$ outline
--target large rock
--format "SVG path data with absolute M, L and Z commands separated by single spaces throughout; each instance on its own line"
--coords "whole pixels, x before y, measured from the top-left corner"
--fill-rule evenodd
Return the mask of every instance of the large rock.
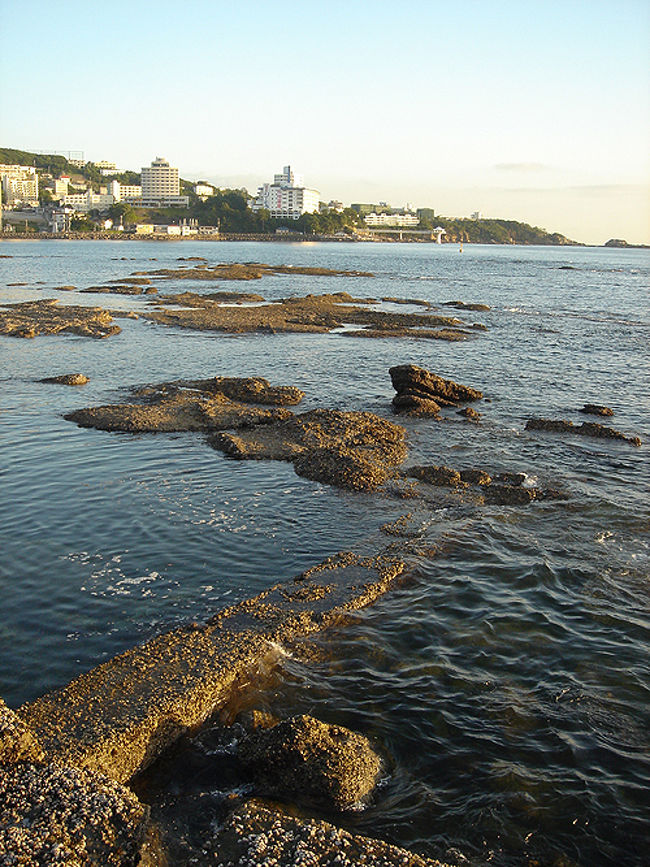
M 139 853 L 147 827 L 148 811 L 129 790 L 104 775 L 55 762 L 41 765 L 19 762 L 3 768 L 0 774 L 0 864 L 24 867 L 43 867 L 47 865 L 67 865 L 77 867 L 131 867 L 139 862 Z
M 271 810 L 256 801 L 250 801 L 230 815 L 213 840 L 204 847 L 212 851 L 214 859 L 209 862 L 217 867 L 337 867 L 356 867 L 361 864 L 372 867 L 446 867 L 441 862 L 420 856 L 405 849 L 382 841 L 351 833 L 324 821 L 296 817 L 277 810 Z
M 240 745 L 239 756 L 255 777 L 265 794 L 295 799 L 304 795 L 331 808 L 349 809 L 369 795 L 378 780 L 382 762 L 366 738 L 341 726 L 327 724 L 305 714 L 287 719 L 268 729 L 259 728 L 249 734 Z
M 397 393 L 393 400 L 394 411 L 418 415 L 430 415 L 437 416 L 443 406 L 455 406 L 461 403 L 482 399 L 482 393 L 477 390 L 440 377 L 416 365 L 401 365 L 393 367 L 389 370 L 393 386 Z

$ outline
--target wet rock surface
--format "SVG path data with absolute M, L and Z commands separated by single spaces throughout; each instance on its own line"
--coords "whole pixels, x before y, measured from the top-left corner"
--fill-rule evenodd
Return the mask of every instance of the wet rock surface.
M 390 368 L 389 371 L 394 389 L 397 393 L 392 402 L 395 412 L 413 415 L 438 416 L 441 408 L 447 406 L 456 406 L 461 403 L 478 400 L 483 396 L 480 391 L 443 378 L 415 365 L 400 365 Z
M 176 269 L 159 269 L 148 272 L 136 272 L 136 276 L 145 276 L 152 275 L 157 278 L 181 280 L 257 280 L 266 275 L 281 275 L 338 276 L 373 277 L 373 273 L 360 271 L 351 271 L 314 267 L 282 265 L 274 266 L 262 263 L 223 263 L 212 266 L 206 264 L 190 267 L 184 267 Z M 190 261 L 195 258 L 200 261 L 207 261 L 198 257 L 187 257 L 184 261 Z
M 372 867 L 446 867 L 441 862 L 423 857 L 404 849 L 384 842 L 348 832 L 324 821 L 296 817 L 275 809 L 271 810 L 259 802 L 251 801 L 233 812 L 206 847 L 206 862 L 221 867 L 315 867 L 357 867 L 361 864 Z
M 535 501 L 551 499 L 567 499 L 566 494 L 551 488 L 541 488 L 525 484 L 527 477 L 522 473 L 513 473 L 491 474 L 484 470 L 478 469 L 457 470 L 443 465 L 416 465 L 403 470 L 404 475 L 437 487 L 449 488 L 459 493 L 473 486 L 478 487 L 478 496 L 474 495 L 474 502 L 478 505 L 504 505 L 523 506 Z
M 525 425 L 525 430 L 538 430 L 547 432 L 566 433 L 596 438 L 623 440 L 635 446 L 641 446 L 641 441 L 639 437 L 626 435 L 619 431 L 593 422 L 586 422 L 576 425 L 572 421 L 538 418 L 530 418 Z
M 96 338 L 102 338 L 117 334 L 121 331 L 120 327 L 113 323 L 113 318 L 110 312 L 101 308 L 76 306 L 58 306 L 57 299 L 44 299 L 13 304 L 5 304 L 0 310 L 0 334 L 14 337 L 31 338 L 41 335 L 50 334 L 69 333 Z
M 89 378 L 83 374 L 77 373 L 71 374 L 64 374 L 56 376 L 43 378 L 39 380 L 39 382 L 49 384 L 59 384 L 71 386 L 79 386 L 87 384 L 89 382 Z
M 348 326 L 345 336 L 384 337 L 412 337 L 459 340 L 471 337 L 471 329 L 458 319 L 430 314 L 394 313 L 370 308 L 374 302 L 370 299 L 357 299 L 344 292 L 334 294 L 297 296 L 275 302 L 259 303 L 255 306 L 227 303 L 231 298 L 224 299 L 224 292 L 205 295 L 187 292 L 169 295 L 163 295 L 156 299 L 157 309 L 144 316 L 160 324 L 185 328 L 233 333 L 259 332 L 264 333 L 325 333 Z M 353 325 L 359 325 L 358 329 L 349 329 Z
M 259 728 L 248 734 L 239 745 L 239 757 L 251 773 L 265 795 L 302 800 L 303 795 L 331 809 L 345 810 L 351 808 L 369 796 L 377 782 L 381 768 L 381 760 L 365 737 L 341 726 L 326 723 L 305 714 L 282 721 L 268 728 Z
M 0 766 L 6 766 L 21 761 L 39 762 L 43 760 L 44 754 L 33 732 L 17 714 L 7 706 L 5 702 L 0 697 Z
M 605 417 L 610 417 L 614 415 L 614 411 L 608 406 L 597 404 L 589 404 L 584 405 L 579 411 L 585 414 L 590 414 Z
M 91 286 L 80 290 L 81 293 L 129 295 L 149 295 L 157 293 L 157 289 L 153 286 L 133 285 L 121 285 L 96 286 Z
M 0 864 L 27 867 L 43 867 L 47 865 L 69 865 L 75 867 L 133 867 L 139 862 L 139 853 L 147 827 L 148 811 L 129 790 L 102 774 L 54 762 L 36 765 L 25 761 L 3 768 L 0 774 Z
M 198 726 L 229 700 L 233 688 L 268 655 L 270 646 L 284 644 L 339 622 L 347 613 L 368 605 L 386 592 L 405 567 L 399 559 L 385 557 L 363 558 L 347 553 L 327 560 L 289 582 L 275 585 L 257 596 L 222 611 L 202 625 L 194 624 L 165 633 L 116 657 L 73 680 L 70 684 L 19 708 L 17 714 L 33 732 L 47 754 L 61 762 L 101 772 L 123 783 L 148 766 L 185 732 Z
M 249 404 L 295 404 L 303 398 L 303 392 L 293 387 L 273 387 L 263 378 L 239 378 L 216 377 L 205 380 L 183 380 L 144 387 L 135 391 L 141 402 L 87 408 L 68 413 L 65 418 L 81 426 L 113 431 L 136 432 L 209 431 L 263 424 L 290 416 L 289 410 L 253 408 Z
M 297 473 L 310 479 L 354 490 L 369 490 L 383 483 L 406 456 L 405 431 L 401 427 L 370 413 L 327 410 L 315 410 L 266 425 L 240 431 L 236 434 L 220 433 L 209 438 L 211 445 L 232 457 L 242 459 L 265 459 L 291 461 Z

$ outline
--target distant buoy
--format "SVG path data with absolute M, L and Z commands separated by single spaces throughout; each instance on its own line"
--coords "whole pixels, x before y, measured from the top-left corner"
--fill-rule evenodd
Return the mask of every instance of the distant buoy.
M 463 246 L 462 242 L 460 242 L 459 251 L 461 254 L 463 251 Z

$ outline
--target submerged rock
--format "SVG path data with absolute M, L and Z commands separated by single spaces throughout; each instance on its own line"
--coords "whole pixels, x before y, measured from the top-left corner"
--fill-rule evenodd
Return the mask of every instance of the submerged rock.
M 129 790 L 102 774 L 55 762 L 39 765 L 21 762 L 4 768 L 0 776 L 0 864 L 42 867 L 46 865 L 68 865 L 72 867 L 131 867 L 139 862 L 139 853 L 147 827 L 148 811 Z
M 277 809 L 272 810 L 257 801 L 250 801 L 231 814 L 212 839 L 203 846 L 213 853 L 215 867 L 305 867 L 357 867 L 361 865 L 369 867 L 447 867 L 439 861 L 423 857 L 397 846 L 378 840 L 351 833 L 324 821 L 290 815 Z
M 482 398 L 482 393 L 477 390 L 440 377 L 417 365 L 402 365 L 393 367 L 389 371 L 393 386 L 397 393 L 393 400 L 394 412 L 405 412 L 415 415 L 430 415 L 437 416 L 442 406 L 453 406 L 463 402 L 474 401 Z
M 578 410 L 582 413 L 595 415 L 605 417 L 610 417 L 614 415 L 613 410 L 609 407 L 603 405 L 593 404 L 585 404 L 581 410 Z
M 481 419 L 481 414 L 477 411 L 471 407 L 465 407 L 458 411 L 458 415 L 460 415 L 466 418 L 471 421 L 477 422 Z
M 461 477 L 460 472 L 446 466 L 430 465 L 420 465 L 411 467 L 406 471 L 407 475 L 436 486 L 455 487 L 460 487 L 465 485 Z
M 367 797 L 376 785 L 381 767 L 381 760 L 365 737 L 341 726 L 328 724 L 307 715 L 300 715 L 284 720 L 269 728 L 260 728 L 248 734 L 239 746 L 239 757 L 251 773 L 265 794 L 300 802 L 303 796 L 329 807 L 340 810 L 349 809 Z
M 405 431 L 400 427 L 371 413 L 313 410 L 304 414 L 293 415 L 270 424 L 240 431 L 236 434 L 220 433 L 210 438 L 211 445 L 232 457 L 243 459 L 266 459 L 291 461 L 298 475 L 340 487 L 357 490 L 366 490 L 375 488 L 386 480 L 394 467 L 400 464 L 406 456 Z
M 641 443 L 640 437 L 628 436 L 617 430 L 602 425 L 598 423 L 586 422 L 576 426 L 572 421 L 538 418 L 530 418 L 525 425 L 525 430 L 539 430 L 551 432 L 569 433 L 589 437 L 622 440 L 639 447 Z
M 70 333 L 97 338 L 101 338 L 120 333 L 120 327 L 114 324 L 112 315 L 109 311 L 99 308 L 76 306 L 58 306 L 58 299 L 45 299 L 14 304 L 5 304 L 0 310 L 0 334 L 15 337 L 32 338 L 38 335 L 66 333 Z
M 37 381 L 42 383 L 53 384 L 61 384 L 71 386 L 79 386 L 87 384 L 90 381 L 88 377 L 79 373 L 73 374 L 64 374 L 52 377 L 43 378 Z

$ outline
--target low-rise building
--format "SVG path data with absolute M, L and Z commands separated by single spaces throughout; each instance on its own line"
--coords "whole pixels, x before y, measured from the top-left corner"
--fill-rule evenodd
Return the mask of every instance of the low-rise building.
M 119 202 L 136 199 L 140 201 L 142 197 L 142 187 L 139 185 L 128 185 L 122 184 L 116 180 L 109 182 L 108 191 L 113 197 L 115 202 Z
M 413 227 L 419 225 L 419 219 L 416 214 L 408 213 L 370 213 L 364 217 L 365 224 L 370 227 Z
M 106 211 L 114 204 L 114 197 L 109 194 L 98 194 L 89 190 L 84 193 L 76 194 L 70 194 L 63 197 L 62 204 L 70 206 L 82 213 L 88 213 L 94 210 L 101 212 Z
M 215 194 L 215 187 L 211 185 L 204 182 L 200 182 L 194 185 L 194 193 L 203 201 Z

